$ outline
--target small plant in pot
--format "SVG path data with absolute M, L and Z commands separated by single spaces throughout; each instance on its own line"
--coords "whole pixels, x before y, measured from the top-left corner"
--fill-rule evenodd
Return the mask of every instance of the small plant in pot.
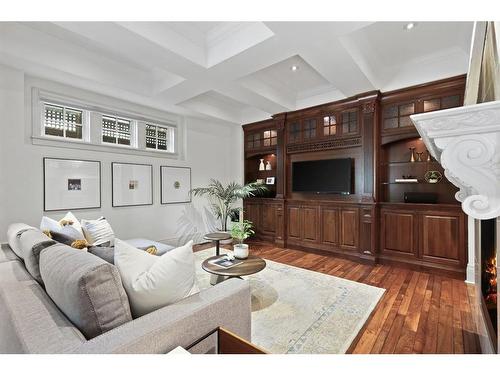
M 233 239 L 237 242 L 233 248 L 235 258 L 246 259 L 249 253 L 249 248 L 247 244 L 242 243 L 248 238 L 255 233 L 253 229 L 253 225 L 251 221 L 245 220 L 238 222 L 234 223 L 231 231 L 231 235 Z

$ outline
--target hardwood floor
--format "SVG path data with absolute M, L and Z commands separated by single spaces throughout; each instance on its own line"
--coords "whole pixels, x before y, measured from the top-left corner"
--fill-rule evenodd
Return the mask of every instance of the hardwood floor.
M 278 248 L 263 242 L 252 242 L 250 248 L 250 253 L 270 260 L 295 266 L 383 288 L 386 292 L 364 327 L 349 349 L 348 353 L 481 353 L 476 327 L 472 313 L 473 289 L 462 281 L 442 276 L 386 265 L 367 265 L 329 255 L 314 254 L 299 250 Z M 196 247 L 199 249 L 213 246 L 208 244 Z

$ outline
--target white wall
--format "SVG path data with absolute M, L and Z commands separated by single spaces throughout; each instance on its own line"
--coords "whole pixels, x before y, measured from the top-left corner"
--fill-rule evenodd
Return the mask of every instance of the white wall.
M 240 126 L 211 123 L 201 119 L 185 118 L 185 160 L 176 160 L 130 154 L 116 154 L 108 151 L 102 152 L 36 145 L 31 144 L 31 121 L 29 117 L 31 103 L 27 97 L 25 87 L 33 81 L 21 71 L 0 65 L 0 242 L 5 242 L 7 226 L 13 222 L 23 222 L 37 227 L 43 214 L 43 186 L 42 157 L 54 157 L 93 160 L 101 160 L 102 208 L 93 210 L 77 210 L 73 212 L 80 218 L 96 218 L 102 215 L 109 220 L 117 236 L 121 238 L 142 237 L 173 242 L 181 241 L 207 231 L 213 222 L 213 218 L 206 214 L 206 200 L 195 197 L 192 204 L 159 205 L 159 165 L 188 166 L 192 168 L 192 187 L 203 186 L 212 177 L 225 181 L 242 179 L 242 134 Z M 153 164 L 154 206 L 111 208 L 111 165 L 112 161 L 123 162 L 132 162 Z M 64 212 L 46 214 L 56 219 L 62 217 Z M 54 83 L 44 82 L 52 88 L 59 86 Z M 74 93 L 79 91 L 72 88 Z M 151 110 L 143 107 L 142 110 Z

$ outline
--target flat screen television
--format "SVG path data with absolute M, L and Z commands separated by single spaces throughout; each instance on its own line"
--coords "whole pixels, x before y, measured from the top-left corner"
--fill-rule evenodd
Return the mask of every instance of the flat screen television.
M 352 171 L 353 165 L 352 158 L 343 158 L 341 159 L 332 159 L 308 161 L 300 161 L 292 163 L 292 191 L 297 192 L 322 193 L 350 194 L 352 189 Z

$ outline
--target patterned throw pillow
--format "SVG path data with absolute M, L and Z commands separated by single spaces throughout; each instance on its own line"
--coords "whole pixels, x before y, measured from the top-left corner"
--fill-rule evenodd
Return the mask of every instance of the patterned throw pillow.
M 103 217 L 96 220 L 82 220 L 81 223 L 85 237 L 88 243 L 92 246 L 114 246 L 114 242 L 115 236 L 113 231 L 110 225 L 107 220 Z

